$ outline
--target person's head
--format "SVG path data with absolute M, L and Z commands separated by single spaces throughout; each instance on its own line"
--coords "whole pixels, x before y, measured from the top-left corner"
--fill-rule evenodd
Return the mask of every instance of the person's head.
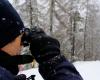
M 20 17 L 16 11 L 12 6 L 7 0 L 0 0 L 0 50 L 4 51 L 10 55 L 13 55 L 11 56 L 16 55 L 19 53 L 21 46 L 21 40 L 22 34 L 21 33 L 24 27 L 23 23 Z

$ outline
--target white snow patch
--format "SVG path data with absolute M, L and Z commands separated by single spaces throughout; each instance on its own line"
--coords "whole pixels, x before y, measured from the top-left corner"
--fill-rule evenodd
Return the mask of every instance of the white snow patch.
M 100 61 L 84 61 L 86 62 L 82 61 L 77 62 L 73 63 L 74 64 L 76 68 L 79 72 L 83 78 L 85 80 L 100 80 Z
M 23 0 L 20 0 L 19 6 L 20 5 L 21 5 L 25 3 L 27 1 Z
M 18 4 L 19 5 L 21 5 L 25 3 L 27 1 L 23 0 L 20 0 Z M 8 0 L 12 5 L 14 1 L 12 0 Z
M 13 0 L 7 0 L 11 3 L 13 3 Z
M 35 80 L 43 80 L 43 79 L 40 74 L 38 70 L 38 68 L 32 68 L 34 69 L 24 70 L 26 71 L 21 71 L 17 74 L 25 74 L 27 76 L 25 77 L 30 77 L 32 75 L 36 75 L 35 78 Z
M 100 61 L 77 61 L 79 62 L 75 62 L 73 63 L 76 68 L 83 78 L 85 80 L 100 80 L 100 68 L 99 70 L 100 66 Z M 24 74 L 28 77 L 32 75 L 36 75 L 35 80 L 43 80 L 43 79 L 39 73 L 38 70 L 38 68 L 35 68 L 31 69 L 19 72 L 19 74 Z

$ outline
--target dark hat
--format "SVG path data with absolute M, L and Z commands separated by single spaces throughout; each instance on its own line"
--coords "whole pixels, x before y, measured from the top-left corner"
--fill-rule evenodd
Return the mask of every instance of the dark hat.
M 16 11 L 9 2 L 8 0 L 0 0 L 0 48 L 1 48 L 7 44 L 12 41 L 19 35 L 20 35 L 20 32 L 24 27 L 23 23 L 20 17 Z

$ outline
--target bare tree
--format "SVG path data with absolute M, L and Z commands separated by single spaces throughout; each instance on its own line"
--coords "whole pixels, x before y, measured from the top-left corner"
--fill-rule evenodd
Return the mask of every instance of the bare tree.
M 99 59 L 100 54 L 97 53 L 100 53 L 99 47 L 100 49 L 99 43 L 100 45 L 99 37 L 99 33 L 100 31 L 95 31 L 100 29 L 99 26 L 99 20 L 100 20 L 98 16 L 100 16 L 98 13 L 98 10 L 96 0 L 41 0 L 25 0 L 25 2 L 21 4 L 19 4 L 21 0 L 14 0 L 13 5 L 14 3 L 14 6 L 17 10 L 21 16 L 22 20 L 23 19 L 25 26 L 30 27 L 37 26 L 41 27 L 48 33 L 52 36 L 57 38 L 60 41 L 61 45 L 61 49 L 63 53 L 64 53 L 66 57 L 72 61 L 79 60 L 92 60 Z
M 84 55 L 84 59 L 85 61 L 86 51 L 86 41 L 87 31 L 87 27 L 88 15 L 88 1 L 90 0 L 86 0 L 86 16 L 85 21 L 84 34 L 84 45 L 83 43 L 84 49 L 83 48 Z
M 55 4 L 55 0 L 49 0 L 51 1 L 50 4 L 50 33 L 52 36 L 53 26 L 53 18 L 54 14 L 53 16 L 54 12 Z

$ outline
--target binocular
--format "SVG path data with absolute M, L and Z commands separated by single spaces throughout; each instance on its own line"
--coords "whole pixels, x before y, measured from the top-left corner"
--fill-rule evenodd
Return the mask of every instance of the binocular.
M 13 79 L 18 80 L 35 80 L 35 75 L 32 75 L 27 78 L 26 79 L 26 75 L 25 74 L 21 74 L 14 77 L 16 78 Z
M 25 47 L 30 45 L 31 42 L 33 39 L 36 39 L 37 37 L 41 37 L 41 36 L 39 36 L 40 34 L 46 35 L 45 32 L 41 28 L 35 27 L 30 29 L 29 28 L 25 28 L 23 32 L 22 40 L 21 41 L 23 46 Z M 38 36 L 37 35 L 38 35 Z

